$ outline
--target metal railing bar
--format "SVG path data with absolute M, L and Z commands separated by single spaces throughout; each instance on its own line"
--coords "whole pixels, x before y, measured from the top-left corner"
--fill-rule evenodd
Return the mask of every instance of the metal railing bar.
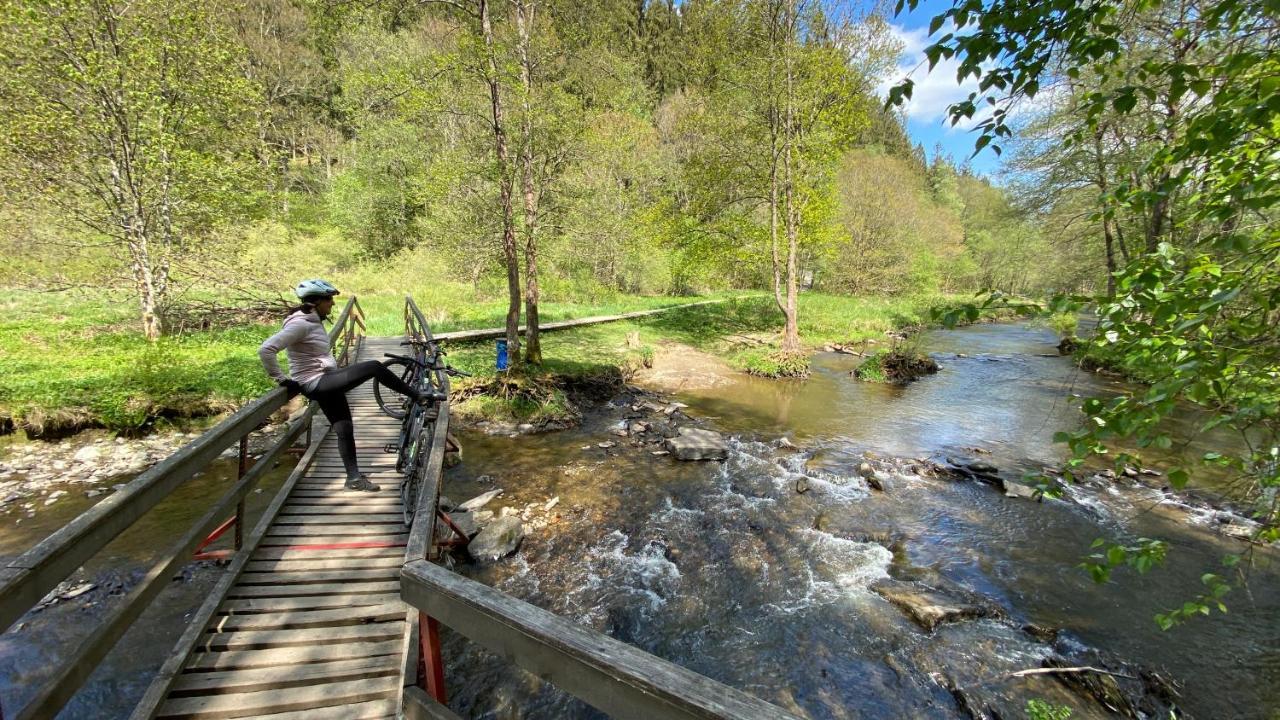
M 703 720 L 737 718 L 748 720 L 797 720 L 795 716 L 772 704 L 517 599 L 424 560 L 415 560 L 402 567 L 401 590 L 402 599 L 482 646 L 616 718 L 636 720 Z
M 168 694 L 173 683 L 180 674 L 196 644 L 232 586 L 237 581 L 245 566 L 267 532 L 298 481 L 305 475 L 324 439 L 331 431 L 327 427 L 317 440 L 312 442 L 244 542 L 244 549 L 236 555 L 190 621 L 184 633 L 176 643 L 172 652 L 131 714 L 131 720 L 148 720 L 153 717 Z M 313 404 L 305 418 L 309 426 L 317 409 Z
M 18 719 L 54 717 L 90 676 L 95 668 L 151 602 L 168 584 L 181 567 L 189 562 L 194 549 L 254 487 L 263 474 L 272 468 L 274 460 L 301 435 L 310 418 L 310 414 L 292 424 L 288 432 L 219 500 L 147 574 L 79 645 L 73 653 L 71 661 L 63 665 L 40 689 L 35 696 L 17 715 Z

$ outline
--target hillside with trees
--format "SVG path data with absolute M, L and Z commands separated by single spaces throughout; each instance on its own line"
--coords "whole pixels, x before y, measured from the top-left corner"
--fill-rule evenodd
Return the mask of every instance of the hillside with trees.
M 895 67 L 901 47 L 884 17 L 826 4 L 786 2 L 501 2 L 338 4 L 300 0 L 251 0 L 226 13 L 217 3 L 190 3 L 180 16 L 151 0 L 124 5 L 74 2 L 63 11 L 6 4 L 3 59 L 12 72 L 0 83 L 6 108 L 1 153 L 8 168 L 0 241 L 17 262 L 4 267 L 3 285 L 43 289 L 106 288 L 138 305 L 141 328 L 152 339 L 177 324 L 190 298 L 231 286 L 240 300 L 270 296 L 304 275 L 335 275 L 363 293 L 390 289 L 359 281 L 391 273 L 471 287 L 479 296 L 507 298 L 510 325 L 536 317 L 540 300 L 751 289 L 773 293 L 780 313 L 781 348 L 798 351 L 796 297 L 802 288 L 853 295 L 954 293 L 999 287 L 1030 294 L 1055 289 L 1087 291 L 1105 282 L 1104 263 L 1087 241 L 1065 245 L 1044 241 L 1038 213 L 949 157 L 911 145 L 900 113 L 884 109 L 875 88 Z M 529 358 L 538 358 L 536 334 L 530 334 Z

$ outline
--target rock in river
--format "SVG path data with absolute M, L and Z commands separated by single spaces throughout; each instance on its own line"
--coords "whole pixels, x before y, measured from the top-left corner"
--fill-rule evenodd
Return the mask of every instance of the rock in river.
M 728 456 L 728 447 L 722 436 L 718 433 L 708 430 L 689 428 L 681 428 L 677 437 L 668 438 L 665 442 L 665 448 L 671 452 L 678 460 L 725 460 Z
M 890 580 L 879 583 L 873 588 L 875 592 L 906 613 L 925 630 L 931 631 L 940 624 L 962 620 L 982 617 L 995 614 L 992 609 L 979 604 L 954 598 L 921 584 Z
M 495 489 L 461 503 L 458 508 L 465 511 L 474 511 L 483 507 L 503 492 L 501 489 Z
M 1005 480 L 1002 485 L 1006 497 L 1040 500 L 1037 488 L 1023 483 Z
M 524 533 L 521 521 L 518 516 L 509 516 L 496 519 L 487 525 L 467 546 L 468 553 L 479 562 L 494 562 L 515 552 L 523 539 Z
M 453 512 L 446 515 L 452 523 L 469 538 L 477 535 L 480 531 L 480 525 L 473 513 L 467 512 Z M 439 523 L 450 531 L 446 533 L 446 537 L 453 536 L 452 529 L 448 527 L 446 523 Z

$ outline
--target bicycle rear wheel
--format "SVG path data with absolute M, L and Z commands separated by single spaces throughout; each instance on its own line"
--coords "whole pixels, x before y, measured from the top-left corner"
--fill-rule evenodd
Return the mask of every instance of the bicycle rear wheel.
M 384 388 L 375 376 L 373 387 L 374 396 L 379 406 L 383 412 L 396 419 L 403 419 L 407 413 L 407 403 L 405 397 L 388 388 Z M 404 360 L 392 359 L 383 364 L 398 376 L 402 381 L 411 386 L 414 384 L 414 368 Z
M 424 413 L 419 413 L 415 420 L 411 436 L 407 445 L 407 452 L 400 462 L 403 479 L 401 486 L 401 495 L 406 526 L 411 526 L 413 517 L 416 512 L 422 480 L 420 471 L 426 459 L 426 453 L 422 452 L 429 446 L 429 438 L 433 433 L 434 421 L 427 421 Z

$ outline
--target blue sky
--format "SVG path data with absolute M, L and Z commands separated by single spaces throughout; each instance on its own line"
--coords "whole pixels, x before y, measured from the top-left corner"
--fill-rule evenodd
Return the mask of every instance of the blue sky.
M 976 88 L 976 80 L 970 78 L 963 87 L 956 82 L 957 60 L 942 61 L 930 72 L 922 50 L 930 44 L 927 33 L 930 19 L 951 6 L 950 0 L 924 0 L 915 11 L 904 13 L 891 19 L 895 32 L 903 42 L 904 50 L 896 76 L 887 80 L 881 87 L 885 88 L 903 77 L 909 76 L 914 80 L 913 98 L 906 107 L 908 132 L 914 141 L 922 145 L 931 158 L 936 144 L 941 144 L 943 151 L 953 156 L 957 162 L 963 162 L 972 155 L 976 135 L 964 126 L 951 127 L 945 120 L 945 111 L 949 104 L 964 98 Z M 1000 159 L 988 148 L 970 161 L 974 170 L 982 174 L 993 175 L 1000 169 Z

